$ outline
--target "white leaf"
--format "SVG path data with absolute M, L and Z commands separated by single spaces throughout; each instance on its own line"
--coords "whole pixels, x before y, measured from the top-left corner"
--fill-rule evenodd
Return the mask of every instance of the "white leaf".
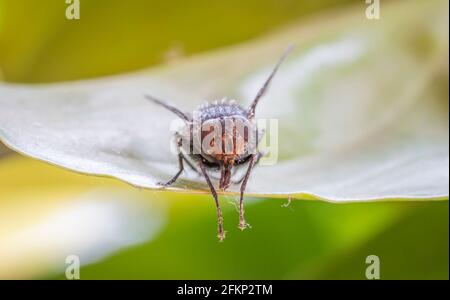
M 176 64 L 137 73 L 95 80 L 42 85 L 0 84 L 0 138 L 6 145 L 23 154 L 83 173 L 115 177 L 139 187 L 158 188 L 156 182 L 168 180 L 178 170 L 177 157 L 170 152 L 171 133 L 169 127 L 174 115 L 142 97 L 146 93 L 169 101 L 185 111 L 191 111 L 206 100 L 220 99 L 224 96 L 235 98 L 243 105 L 250 103 L 284 48 L 291 42 L 298 46 L 279 71 L 267 95 L 261 101 L 256 112 L 258 117 L 279 119 L 279 159 L 276 165 L 256 167 L 248 186 L 248 194 L 264 197 L 287 197 L 336 201 L 352 201 L 398 199 L 430 200 L 448 198 L 449 189 L 448 90 L 448 1 L 405 1 L 384 5 L 380 21 L 365 20 L 363 9 L 320 19 L 309 24 L 300 24 L 270 37 L 215 53 L 191 58 Z M 188 173 L 172 189 L 208 189 L 201 178 Z

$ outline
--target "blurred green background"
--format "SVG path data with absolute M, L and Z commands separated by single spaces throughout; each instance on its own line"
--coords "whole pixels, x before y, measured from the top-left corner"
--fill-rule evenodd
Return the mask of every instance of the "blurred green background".
M 222 204 L 228 237 L 224 243 L 217 243 L 214 203 L 209 196 L 187 196 L 182 194 L 140 191 L 111 179 L 96 178 L 80 175 L 13 154 L 0 146 L 0 278 L 64 278 L 65 261 L 58 258 L 68 254 L 64 245 L 40 247 L 44 244 L 51 245 L 56 236 L 40 230 L 40 240 L 28 243 L 23 241 L 23 232 L 43 222 L 64 203 L 71 203 L 77 196 L 93 189 L 126 191 L 128 197 L 144 203 L 157 203 L 164 207 L 164 221 L 153 236 L 127 245 L 116 245 L 107 253 L 81 267 L 81 279 L 121 278 L 125 279 L 365 279 L 365 257 L 374 254 L 381 258 L 381 279 L 448 279 L 449 263 L 449 202 L 399 202 L 335 204 L 312 201 L 295 201 L 285 208 L 284 201 L 272 199 L 253 199 L 246 210 L 248 220 L 253 228 L 244 232 L 237 230 L 238 214 L 230 198 L 222 197 Z M 342 10 L 358 5 L 364 10 L 364 1 L 233 0 L 225 1 L 134 1 L 81 0 L 81 19 L 72 21 L 65 18 L 66 5 L 64 0 L 26 1 L 0 0 L 0 73 L 4 81 L 32 83 L 72 80 L 126 72 L 164 63 L 174 63 L 177 58 L 235 44 L 273 32 L 292 22 L 311 17 L 325 11 Z M 101 252 L 98 243 L 80 238 L 87 253 Z

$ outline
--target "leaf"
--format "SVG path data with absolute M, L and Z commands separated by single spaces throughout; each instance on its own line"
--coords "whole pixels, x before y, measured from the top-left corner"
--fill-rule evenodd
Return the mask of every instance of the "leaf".
M 214 236 L 215 220 L 211 216 L 212 201 L 209 195 L 201 197 L 207 201 L 199 201 L 198 196 L 183 195 L 171 196 L 168 202 L 171 206 L 168 224 L 157 238 L 145 244 L 125 249 L 95 264 L 81 267 L 82 279 L 186 279 L 197 280 L 206 278 L 235 280 L 252 279 L 365 279 L 366 257 L 371 254 L 377 254 L 381 260 L 381 279 L 448 279 L 448 201 L 420 202 L 390 202 L 334 204 L 316 201 L 293 201 L 288 208 L 282 207 L 279 201 L 266 200 L 257 202 L 247 209 L 253 229 L 242 232 L 228 220 L 235 219 L 236 209 L 225 202 L 223 206 L 228 235 L 227 242 L 218 244 Z M 57 279 L 66 279 L 62 273 Z M 244 251 L 247 249 L 258 249 L 258 251 Z
M 169 179 L 177 170 L 176 156 L 170 153 L 171 134 L 169 128 L 174 116 L 144 99 L 143 95 L 147 93 L 169 100 L 184 110 L 193 110 L 202 100 L 234 96 L 245 106 L 250 102 L 284 47 L 292 41 L 299 45 L 280 70 L 269 92 L 258 107 L 257 116 L 279 119 L 279 159 L 278 164 L 256 168 L 249 183 L 248 194 L 264 197 L 287 197 L 336 201 L 403 199 L 427 200 L 448 198 L 448 66 L 448 2 L 404 1 L 384 6 L 380 21 L 366 20 L 360 7 L 348 13 L 320 19 L 307 25 L 300 24 L 267 38 L 211 54 L 184 60 L 176 64 L 132 74 L 95 80 L 45 85 L 0 84 L 0 138 L 6 145 L 23 154 L 83 173 L 115 177 L 139 187 L 158 188 L 157 182 Z M 199 188 L 206 189 L 202 179 L 186 173 L 175 190 Z

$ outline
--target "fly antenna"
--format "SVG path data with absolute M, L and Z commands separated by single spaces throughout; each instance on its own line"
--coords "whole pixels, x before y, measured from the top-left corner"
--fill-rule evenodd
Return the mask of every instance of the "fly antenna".
M 255 110 L 258 103 L 260 99 L 266 92 L 269 86 L 272 79 L 276 73 L 278 69 L 282 63 L 295 46 L 294 44 L 290 44 L 281 57 L 277 63 L 262 87 L 261 87 L 252 103 L 247 112 L 247 113 L 248 118 L 253 118 L 255 114 Z
M 191 122 L 191 118 L 186 114 L 175 107 L 150 95 L 144 95 L 147 99 L 157 104 L 162 106 L 175 114 L 182 119 L 187 122 Z

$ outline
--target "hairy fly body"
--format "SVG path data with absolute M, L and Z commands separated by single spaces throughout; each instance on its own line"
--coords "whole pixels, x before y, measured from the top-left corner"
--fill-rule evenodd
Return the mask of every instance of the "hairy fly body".
M 221 208 L 219 204 L 217 192 L 210 178 L 219 179 L 219 190 L 225 190 L 232 184 L 240 184 L 239 219 L 239 228 L 243 230 L 248 227 L 244 215 L 243 198 L 247 183 L 253 168 L 258 162 L 262 155 L 258 150 L 258 146 L 262 133 L 258 130 L 255 118 L 255 109 L 261 97 L 265 94 L 271 81 L 280 65 L 293 47 L 289 47 L 278 62 L 261 88 L 250 106 L 246 109 L 232 101 L 225 99 L 215 103 L 202 105 L 191 114 L 187 114 L 175 107 L 154 97 L 146 95 L 147 98 L 171 111 L 184 121 L 185 126 L 176 133 L 176 139 L 178 155 L 179 169 L 175 176 L 166 183 L 161 183 L 162 186 L 171 186 L 183 172 L 185 163 L 205 179 L 214 198 L 217 211 L 218 225 L 218 237 L 221 242 L 224 238 L 223 221 Z M 240 178 L 233 181 L 236 168 L 246 166 L 246 173 Z

